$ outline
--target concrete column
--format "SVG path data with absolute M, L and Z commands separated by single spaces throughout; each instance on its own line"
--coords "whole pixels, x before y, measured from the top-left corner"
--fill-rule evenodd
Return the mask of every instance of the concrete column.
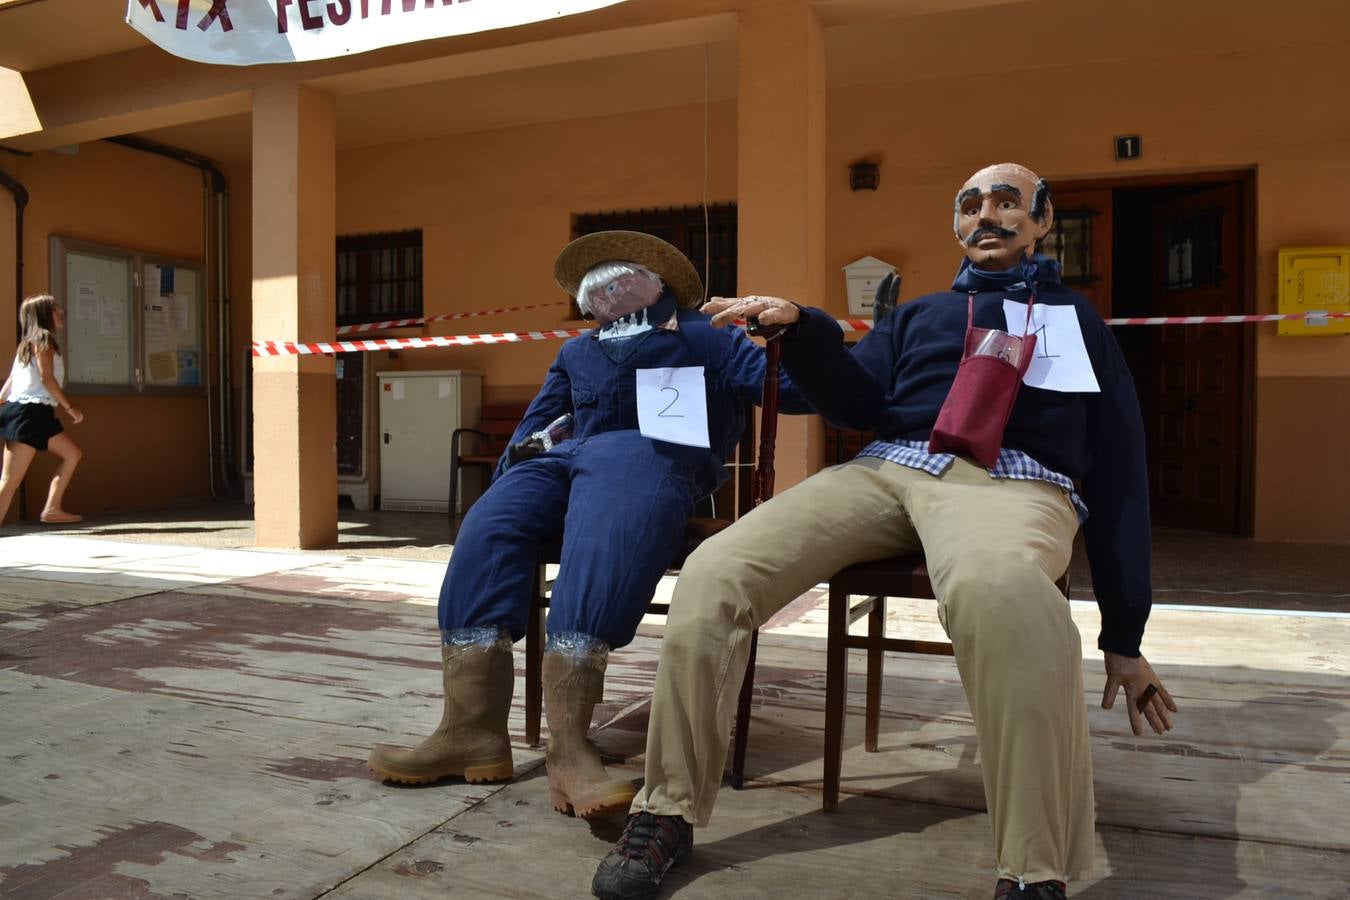
M 825 291 L 825 59 L 822 23 L 807 0 L 794 1 L 740 11 L 738 31 L 738 291 L 779 296 L 809 305 L 823 306 Z M 823 426 L 817 417 L 784 416 L 780 419 L 775 468 L 779 490 L 796 483 L 820 468 L 823 457 Z
M 333 339 L 335 330 L 335 104 L 332 96 L 299 84 L 264 85 L 254 91 L 252 115 L 253 145 L 252 332 L 254 339 L 309 341 Z M 256 541 L 260 547 L 307 548 L 331 545 L 337 541 L 336 394 L 334 359 L 322 356 L 253 357 L 253 435 Z

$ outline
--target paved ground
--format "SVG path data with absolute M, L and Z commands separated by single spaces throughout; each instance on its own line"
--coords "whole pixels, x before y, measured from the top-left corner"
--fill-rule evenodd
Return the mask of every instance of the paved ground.
M 1350 551 L 1347 545 L 1259 542 L 1237 536 L 1161 529 L 1154 534 L 1153 575 L 1157 602 L 1297 610 L 1350 610 L 1350 566 L 1337 562 Z M 55 533 L 121 541 L 139 541 L 222 549 L 254 549 L 252 507 L 236 503 L 221 503 L 208 506 L 97 517 L 74 526 L 14 525 L 0 529 L 0 536 Z M 437 561 L 443 564 L 448 558 L 459 523 L 442 514 L 343 510 L 340 514 L 338 546 L 323 552 L 334 555 Z M 1071 596 L 1092 600 L 1091 580 L 1080 539 L 1074 559 Z
M 505 786 L 388 787 L 370 778 L 362 762 L 372 742 L 417 739 L 439 716 L 439 692 L 433 606 L 449 544 L 436 545 L 438 517 L 359 519 L 335 552 L 291 553 L 239 549 L 247 531 L 228 508 L 217 515 L 99 523 L 94 529 L 0 531 L 0 897 L 57 898 L 580 897 L 619 826 L 566 819 L 549 809 L 540 755 L 524 745 L 519 697 L 512 718 L 518 778 Z M 1161 579 L 1212 599 L 1286 598 L 1296 609 L 1195 609 L 1159 603 L 1145 647 L 1184 709 L 1168 739 L 1133 738 L 1120 714 L 1094 708 L 1101 681 L 1093 603 L 1074 600 L 1074 613 L 1083 634 L 1099 817 L 1097 869 L 1070 893 L 1081 897 L 1345 897 L 1350 875 L 1350 641 L 1344 568 L 1311 553 L 1301 575 L 1284 545 L 1252 545 L 1222 572 L 1210 544 L 1182 536 L 1159 555 L 1194 560 Z M 828 816 L 819 810 L 824 618 L 821 592 L 813 590 L 772 623 L 764 638 L 744 792 L 724 788 L 713 826 L 701 832 L 692 862 L 671 875 L 670 895 L 681 897 L 988 897 L 992 862 L 973 728 L 950 660 L 892 656 L 886 674 L 880 753 L 861 750 L 861 658 L 853 662 L 842 809 Z M 659 642 L 658 619 L 613 658 L 595 740 L 622 771 L 639 779 L 647 703 Z M 890 627 L 920 638 L 939 634 L 929 602 L 894 602 Z

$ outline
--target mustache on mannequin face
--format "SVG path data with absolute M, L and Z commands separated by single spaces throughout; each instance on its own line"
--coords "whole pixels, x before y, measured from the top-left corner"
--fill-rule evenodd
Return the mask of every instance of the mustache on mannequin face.
M 1017 237 L 1017 233 L 1015 230 L 996 226 L 983 226 L 975 230 L 971 235 L 966 238 L 964 242 L 967 247 L 973 247 L 985 236 L 994 236 L 1007 239 Z

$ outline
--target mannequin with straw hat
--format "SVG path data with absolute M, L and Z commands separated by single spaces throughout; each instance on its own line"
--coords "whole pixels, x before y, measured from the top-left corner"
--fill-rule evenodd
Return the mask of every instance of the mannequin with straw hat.
M 587 736 L 593 709 L 601 698 L 608 651 L 629 644 L 661 578 L 683 544 L 685 524 L 696 502 L 726 480 L 724 465 L 744 429 L 744 403 L 759 400 L 764 372 L 764 352 L 739 329 L 714 328 L 697 308 L 703 301 L 702 283 L 690 260 L 664 240 L 636 232 L 610 231 L 584 236 L 567 245 L 555 262 L 555 280 L 599 327 L 564 343 L 503 457 L 490 487 L 464 517 L 438 600 L 445 702 L 439 727 L 414 750 L 380 744 L 370 753 L 370 769 L 392 782 L 423 783 L 457 775 L 471 782 L 509 779 L 513 772 L 507 725 L 514 678 L 511 645 L 525 634 L 539 547 L 562 538 L 561 568 L 553 588 L 544 661 L 545 714 L 549 725 L 547 764 L 551 801 L 558 811 L 588 818 L 626 811 L 636 791 L 630 782 L 609 777 Z M 639 426 L 637 380 L 641 370 L 701 367 L 708 429 L 706 446 L 690 446 L 645 436 Z M 805 408 L 790 392 L 785 402 L 790 411 Z

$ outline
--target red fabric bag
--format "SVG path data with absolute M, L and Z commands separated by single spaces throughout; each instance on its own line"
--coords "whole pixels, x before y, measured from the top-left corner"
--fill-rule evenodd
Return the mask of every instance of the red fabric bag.
M 948 395 L 940 411 L 930 438 L 930 452 L 947 452 L 971 458 L 987 468 L 993 468 L 997 461 L 1007 423 L 1023 377 L 1032 360 L 1036 339 L 1029 331 L 1035 297 L 1030 297 L 1027 306 L 1027 319 L 1022 337 L 994 329 L 973 327 L 974 293 L 968 298 L 968 321 L 962 361 Z

